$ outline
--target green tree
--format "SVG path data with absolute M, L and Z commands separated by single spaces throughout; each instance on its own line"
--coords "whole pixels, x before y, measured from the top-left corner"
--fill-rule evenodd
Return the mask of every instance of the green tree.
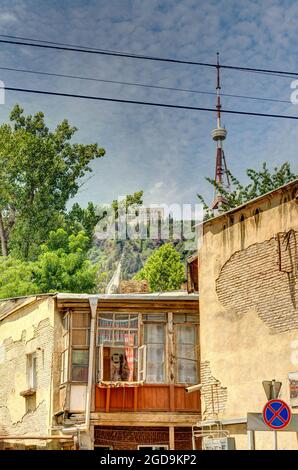
M 141 206 L 143 203 L 143 190 L 142 190 L 129 195 L 127 195 L 124 199 L 120 201 L 120 205 L 118 200 L 113 200 L 112 205 L 112 207 L 115 213 L 115 218 L 117 218 L 119 213 L 119 209 L 121 208 L 126 214 L 129 208 L 129 207 L 136 206 L 134 207 Z
M 151 292 L 162 291 L 170 291 L 180 289 L 181 285 L 185 278 L 185 272 L 184 267 L 180 260 L 180 256 L 170 243 L 167 243 L 162 246 L 153 252 L 147 260 L 144 266 L 138 274 L 133 278 L 139 280 L 147 280 Z
M 77 130 L 69 124 L 67 120 L 62 121 L 52 133 L 45 124 L 44 114 L 40 112 L 34 115 L 24 116 L 23 109 L 16 105 L 11 112 L 10 118 L 13 124 L 3 124 L 0 128 L 0 236 L 2 255 L 6 256 L 10 253 L 17 257 L 24 259 L 33 259 L 38 256 L 40 244 L 46 241 L 50 231 L 56 229 L 61 223 L 61 214 L 64 213 L 67 201 L 76 194 L 86 173 L 91 171 L 90 164 L 93 159 L 103 157 L 106 152 L 96 144 L 86 144 L 72 143 L 71 140 Z
M 65 229 L 69 233 L 77 234 L 79 232 L 83 230 L 90 239 L 90 245 L 91 247 L 93 238 L 94 232 L 96 226 L 103 216 L 97 214 L 96 208 L 92 202 L 89 202 L 86 208 L 82 208 L 78 203 L 73 204 L 72 208 L 69 212 L 65 214 Z
M 275 167 L 271 173 L 267 167 L 266 163 L 263 163 L 262 169 L 259 171 L 252 169 L 247 169 L 246 173 L 250 183 L 246 185 L 241 184 L 238 179 L 229 172 L 230 177 L 233 185 L 233 190 L 229 191 L 224 187 L 218 184 L 214 179 L 206 178 L 207 181 L 222 195 L 226 202 L 220 207 L 220 212 L 224 212 L 230 209 L 246 203 L 246 202 L 273 190 L 297 178 L 297 175 L 291 171 L 290 165 L 287 161 L 279 167 Z M 205 218 L 209 218 L 213 216 L 213 211 L 206 203 L 202 195 L 198 194 L 197 196 L 204 206 L 205 214 Z
M 92 292 L 96 289 L 97 281 L 97 267 L 92 265 L 87 256 L 89 245 L 89 237 L 85 232 L 81 231 L 77 234 L 70 235 L 63 229 L 61 228 L 56 231 L 50 232 L 48 242 L 41 247 L 42 252 L 36 263 L 35 272 L 36 282 L 41 292 L 51 292 L 55 291 L 66 292 Z
M 5 298 L 23 296 L 37 293 L 39 292 L 39 288 L 35 281 L 34 267 L 35 268 L 34 263 L 17 260 L 9 256 L 7 257 L 0 257 L 0 298 Z

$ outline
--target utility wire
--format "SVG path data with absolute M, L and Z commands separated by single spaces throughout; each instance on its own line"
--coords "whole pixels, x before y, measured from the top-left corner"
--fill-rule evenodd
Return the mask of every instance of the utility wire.
M 190 65 L 193 65 L 209 67 L 217 67 L 217 64 L 186 60 L 182 60 L 169 58 L 156 57 L 152 56 L 129 53 L 127 52 L 111 51 L 103 49 L 99 49 L 62 43 L 38 40 L 39 39 L 26 38 L 26 41 L 35 41 L 35 43 L 30 42 L 30 43 L 18 40 L 17 42 L 10 39 L 0 39 L 0 43 L 4 43 L 16 45 L 35 47 L 59 50 L 106 55 L 115 56 L 145 60 L 167 62 Z M 225 65 L 220 64 L 221 69 L 227 69 L 252 72 L 256 72 L 268 74 L 270 73 L 289 76 L 298 76 L 298 72 L 292 72 L 279 70 L 265 69 L 260 68 L 244 67 Z M 18 36 L 8 36 L 11 38 L 18 39 Z M 4 35 L 0 35 L 1 37 L 9 37 Z
M 0 70 L 12 71 L 17 72 L 33 74 L 45 76 L 50 76 L 90 81 L 107 83 L 124 85 L 127 86 L 132 86 L 163 90 L 183 92 L 196 94 L 200 94 L 211 95 L 213 96 L 217 94 L 213 92 L 173 87 L 162 86 L 147 84 L 132 82 L 119 81 L 106 79 L 102 79 L 91 77 L 86 77 L 73 75 L 39 71 L 24 69 L 20 69 L 8 67 L 4 67 L 0 66 Z M 285 103 L 291 103 L 291 100 L 285 100 L 269 98 L 265 98 L 242 95 L 228 94 L 222 93 L 221 96 L 228 97 L 255 100 L 274 102 Z
M 159 107 L 177 109 L 200 111 L 212 112 L 216 112 L 217 110 L 213 108 L 195 107 L 183 105 L 179 105 L 169 104 L 154 102 L 150 102 L 131 100 L 119 99 L 104 97 L 93 96 L 73 94 L 57 92 L 39 90 L 18 88 L 14 87 L 0 87 L 0 89 L 33 94 L 40 94 L 54 96 L 68 97 L 82 99 L 101 101 L 111 102 L 132 104 L 136 104 L 146 106 Z M 252 112 L 232 110 L 222 109 L 220 112 L 230 114 L 245 115 L 276 118 L 298 120 L 298 116 L 272 114 Z
M 155 61 L 168 62 L 182 64 L 203 66 L 212 67 L 216 67 L 216 64 L 211 64 L 199 62 L 191 61 L 187 61 L 175 59 L 170 59 L 151 56 L 138 55 L 129 53 L 125 53 L 108 51 L 102 50 L 73 47 L 67 47 L 55 45 L 41 44 L 16 41 L 0 39 L 0 43 L 3 43 L 16 45 L 27 46 L 66 51 L 77 52 L 95 54 L 121 57 Z

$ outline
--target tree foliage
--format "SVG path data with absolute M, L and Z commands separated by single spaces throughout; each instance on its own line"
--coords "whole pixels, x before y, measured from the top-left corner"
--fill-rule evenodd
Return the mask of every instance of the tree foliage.
M 36 261 L 32 262 L 24 261 L 15 259 L 10 256 L 6 257 L 0 257 L 0 298 L 13 297 L 36 293 L 61 292 L 70 292 L 85 293 L 96 291 L 97 281 L 97 266 L 92 265 L 88 257 L 89 244 L 90 242 L 89 237 L 85 232 L 81 231 L 77 234 L 70 235 L 63 229 L 61 228 L 56 231 L 51 231 L 47 242 L 41 246 L 41 253 Z
M 9 257 L 0 257 L 0 297 L 1 299 L 5 298 L 23 296 L 38 293 L 39 289 L 35 282 L 34 267 L 34 263 L 19 260 Z
M 241 184 L 238 179 L 229 172 L 230 177 L 233 185 L 233 190 L 229 191 L 224 187 L 218 184 L 214 179 L 206 178 L 207 181 L 222 195 L 226 202 L 220 207 L 220 212 L 225 212 L 230 209 L 246 203 L 248 201 L 260 196 L 294 180 L 297 176 L 291 170 L 289 162 L 286 162 L 279 167 L 275 167 L 271 173 L 266 164 L 267 163 L 263 163 L 262 169 L 259 171 L 252 169 L 247 169 L 246 173 L 250 183 L 246 185 Z M 198 193 L 199 200 L 203 203 L 205 212 L 205 218 L 209 218 L 213 216 L 213 212 L 207 204 L 202 196 Z
M 185 272 L 184 267 L 180 260 L 180 256 L 170 243 L 166 243 L 158 249 L 153 252 L 146 262 L 144 266 L 138 274 L 134 278 L 138 280 L 148 280 L 149 286 L 151 292 L 162 291 L 170 291 L 180 289 L 181 285 L 185 278 Z
M 69 236 L 65 230 L 61 228 L 56 231 L 50 233 L 47 243 L 42 246 L 42 253 L 38 259 L 35 271 L 36 281 L 41 291 L 46 292 L 58 291 L 63 292 L 92 292 L 96 286 L 96 274 L 97 270 L 96 266 L 92 266 L 90 261 L 87 257 L 87 253 L 89 248 L 89 237 L 85 232 L 81 231 L 76 235 L 73 234 Z
M 34 115 L 24 116 L 23 109 L 16 105 L 13 109 L 10 116 L 11 124 L 3 124 L 0 129 L 0 236 L 2 255 L 7 256 L 10 252 L 13 256 L 23 259 L 35 259 L 39 251 L 39 245 L 46 241 L 50 231 L 58 228 L 61 222 L 61 215 L 65 210 L 66 202 L 76 194 L 84 176 L 91 171 L 90 163 L 93 159 L 102 157 L 106 152 L 96 144 L 86 144 L 72 143 L 71 140 L 77 130 L 65 120 L 58 124 L 52 133 L 45 124 L 44 114 L 40 112 Z

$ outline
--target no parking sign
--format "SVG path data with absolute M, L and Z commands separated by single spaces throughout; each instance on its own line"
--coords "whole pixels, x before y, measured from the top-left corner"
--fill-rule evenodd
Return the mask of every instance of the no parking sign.
M 263 419 L 266 425 L 270 428 L 274 430 L 280 430 L 286 427 L 289 423 L 291 419 L 291 411 L 288 405 L 282 400 L 276 399 L 272 399 L 267 402 L 263 410 Z

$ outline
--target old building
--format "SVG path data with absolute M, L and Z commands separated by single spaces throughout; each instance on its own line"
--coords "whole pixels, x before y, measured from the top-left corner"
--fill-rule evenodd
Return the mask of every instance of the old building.
M 106 295 L 58 294 L 12 299 L 0 302 L 0 432 L 2 448 L 19 447 L 72 448 L 76 446 L 83 448 L 137 449 L 141 448 L 166 449 L 192 449 L 191 427 L 200 419 L 200 392 L 186 393 L 185 386 L 199 383 L 199 353 L 198 346 L 199 330 L 198 295 L 180 292 L 159 294 L 118 294 Z
M 280 397 L 292 406 L 292 413 L 297 412 L 298 368 L 298 313 L 297 309 L 298 241 L 298 179 L 293 182 L 207 221 L 203 225 L 203 236 L 199 254 L 200 327 L 202 412 L 204 419 L 220 419 L 224 426 L 236 439 L 236 446 L 243 449 L 248 447 L 246 413 L 261 413 L 267 399 L 261 381 L 274 379 L 282 382 Z M 279 448 L 298 449 L 297 432 L 280 432 L 278 436 Z M 269 432 L 256 432 L 255 441 L 256 448 L 273 448 L 273 435 Z

